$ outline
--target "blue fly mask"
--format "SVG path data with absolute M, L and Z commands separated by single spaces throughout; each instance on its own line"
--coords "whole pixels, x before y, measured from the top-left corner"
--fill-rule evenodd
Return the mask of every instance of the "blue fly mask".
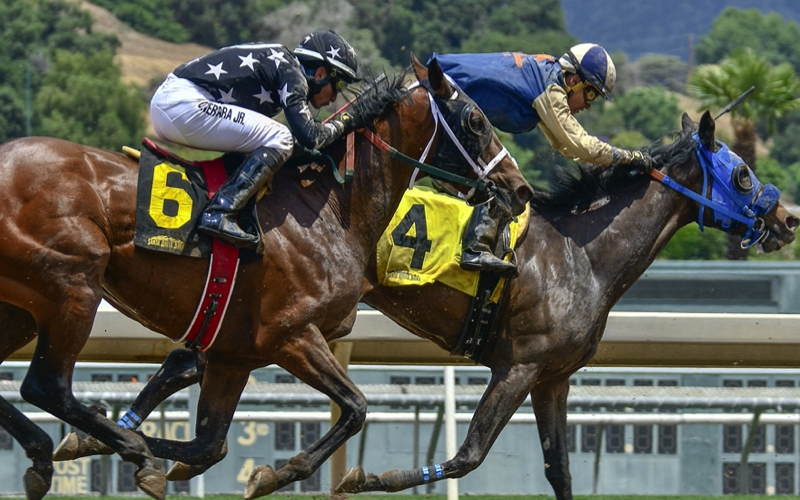
M 747 248 L 759 242 L 766 234 L 764 230 L 764 222 L 760 217 L 771 211 L 779 201 L 780 195 L 778 188 L 771 184 L 762 185 L 744 161 L 725 144 L 717 142 L 720 148 L 716 153 L 711 153 L 700 141 L 696 134 L 696 152 L 704 173 L 703 193 L 707 193 L 709 180 L 711 176 L 711 197 L 701 202 L 698 218 L 699 228 L 703 231 L 703 213 L 707 206 L 712 212 L 714 224 L 721 229 L 726 230 L 736 229 L 742 224 L 748 228 L 742 238 L 742 248 Z

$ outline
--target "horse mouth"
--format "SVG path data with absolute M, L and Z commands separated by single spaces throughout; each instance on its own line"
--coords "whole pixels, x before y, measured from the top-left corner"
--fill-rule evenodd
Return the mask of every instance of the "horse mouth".
M 795 241 L 796 237 L 796 231 L 800 223 L 800 219 L 793 215 L 788 215 L 777 227 L 768 229 L 767 234 L 761 244 L 761 249 L 766 253 L 777 251 L 783 247 Z

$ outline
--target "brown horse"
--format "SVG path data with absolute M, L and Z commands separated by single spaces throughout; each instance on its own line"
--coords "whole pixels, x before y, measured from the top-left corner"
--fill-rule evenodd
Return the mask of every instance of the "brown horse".
M 258 209 L 264 230 L 265 256 L 240 264 L 236 286 L 218 339 L 206 353 L 205 376 L 199 403 L 197 438 L 189 443 L 149 440 L 106 419 L 75 400 L 70 387 L 74 363 L 88 336 L 101 298 L 149 328 L 177 340 L 190 324 L 203 289 L 208 261 L 135 248 L 133 239 L 138 168 L 136 162 L 123 155 L 50 138 L 24 138 L 0 145 L 0 183 L 5 187 L 0 206 L 0 318 L 5 328 L 0 345 L 0 361 L 38 335 L 35 353 L 20 392 L 25 400 L 99 439 L 137 467 L 136 484 L 153 498 L 164 498 L 166 481 L 148 445 L 158 454 L 196 462 L 217 455 L 251 370 L 275 363 L 328 396 L 342 409 L 341 418 L 326 435 L 273 476 L 272 489 L 309 477 L 343 442 L 360 430 L 366 414 L 366 400 L 331 353 L 327 342 L 347 332 L 360 297 L 363 278 L 378 239 L 394 213 L 412 176 L 412 166 L 397 159 L 401 153 L 418 159 L 428 145 L 436 167 L 490 184 L 497 203 L 511 214 L 521 214 L 533 192 L 475 104 L 449 84 L 437 64 L 427 69 L 414 59 L 414 70 L 421 84 L 407 91 L 399 78 L 374 87 L 355 105 L 358 118 L 395 149 L 378 148 L 359 134 L 354 147 L 358 164 L 352 182 L 341 187 L 327 171 L 306 188 L 286 174 L 275 180 L 272 194 L 259 202 Z M 48 436 L 6 401 L 0 400 L 0 423 L 23 445 L 34 464 L 23 477 L 28 498 L 40 499 L 49 489 L 52 472 L 52 443 Z M 344 163 L 345 146 L 341 143 L 330 152 L 337 163 Z M 440 131 L 448 123 L 461 146 Z
M 355 467 L 337 487 L 336 492 L 397 491 L 441 479 L 461 477 L 480 466 L 497 436 L 530 393 L 545 460 L 545 473 L 559 500 L 572 499 L 567 447 L 567 400 L 570 376 L 588 363 L 596 351 L 612 307 L 647 268 L 679 228 L 698 218 L 698 202 L 647 178 L 609 178 L 604 189 L 611 194 L 610 201 L 601 207 L 575 215 L 573 207 L 590 205 L 588 175 L 581 181 L 565 179 L 559 194 L 536 193 L 528 231 L 517 248 L 520 276 L 510 283 L 507 299 L 498 315 L 498 332 L 486 347 L 480 362 L 491 369 L 492 378 L 473 416 L 465 441 L 452 459 L 440 465 L 441 476 L 435 476 L 436 467 L 402 471 L 392 470 L 378 477 Z M 421 286 L 388 287 L 377 284 L 374 256 L 364 286 L 364 301 L 415 334 L 451 352 L 456 345 L 462 323 L 470 306 L 470 297 L 441 283 Z M 650 151 L 666 165 L 661 171 L 697 194 L 702 192 L 704 174 L 697 154 L 699 143 L 713 153 L 720 147 L 714 138 L 714 122 L 706 112 L 699 125 L 698 141 L 692 137 L 698 126 L 684 115 L 683 130 L 674 143 Z M 150 381 L 131 408 L 142 419 L 170 394 L 203 379 L 202 357 L 188 350 L 172 351 L 158 375 Z M 764 251 L 774 251 L 793 241 L 799 220 L 777 202 L 760 218 L 764 222 L 761 241 Z M 70 451 L 63 458 L 74 458 L 104 451 L 93 440 L 81 441 L 74 434 L 61 444 Z M 185 479 L 200 473 L 224 457 L 222 453 L 208 463 L 191 466 L 175 464 L 170 479 Z M 702 223 L 716 226 L 712 210 L 706 209 Z M 251 479 L 268 478 L 267 469 L 259 469 Z M 257 490 L 248 489 L 245 496 L 252 499 Z M 728 231 L 743 234 L 745 226 Z

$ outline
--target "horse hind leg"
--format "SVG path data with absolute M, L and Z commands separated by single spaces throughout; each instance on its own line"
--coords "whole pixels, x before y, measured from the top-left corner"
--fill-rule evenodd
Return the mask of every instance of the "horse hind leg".
M 322 335 L 314 325 L 309 325 L 305 336 L 297 337 L 283 348 L 284 354 L 280 357 L 290 360 L 280 365 L 303 382 L 325 394 L 341 409 L 340 417 L 325 435 L 307 449 L 289 460 L 286 466 L 277 471 L 267 465 L 257 467 L 251 475 L 245 489 L 245 499 L 250 500 L 269 494 L 295 481 L 308 478 L 348 439 L 361 430 L 366 417 L 367 406 L 366 399 L 336 360 Z
M 0 397 L 0 425 L 25 449 L 26 455 L 32 462 L 32 466 L 27 469 L 23 477 L 23 485 L 28 500 L 41 500 L 50 489 L 53 472 L 53 467 L 51 458 L 53 443 L 48 434 L 35 424 L 13 405 Z M 4 360 L 12 353 L 28 344 L 36 335 L 36 325 L 32 316 L 26 311 L 4 302 L 0 302 L 0 325 L 3 325 L 4 331 L 0 345 L 0 361 Z

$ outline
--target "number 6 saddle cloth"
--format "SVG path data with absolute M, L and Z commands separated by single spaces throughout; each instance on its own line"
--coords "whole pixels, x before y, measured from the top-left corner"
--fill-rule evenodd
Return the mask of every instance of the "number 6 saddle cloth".
M 389 225 L 379 241 L 377 249 L 377 271 L 379 283 L 386 286 L 420 285 L 437 281 L 473 296 L 478 292 L 479 272 L 460 269 L 460 262 L 462 251 L 462 236 L 473 209 L 462 200 L 439 192 L 427 187 L 417 186 L 407 191 Z M 527 209 L 517 220 L 509 225 L 510 247 L 514 248 L 519 237 L 527 226 L 529 218 Z

